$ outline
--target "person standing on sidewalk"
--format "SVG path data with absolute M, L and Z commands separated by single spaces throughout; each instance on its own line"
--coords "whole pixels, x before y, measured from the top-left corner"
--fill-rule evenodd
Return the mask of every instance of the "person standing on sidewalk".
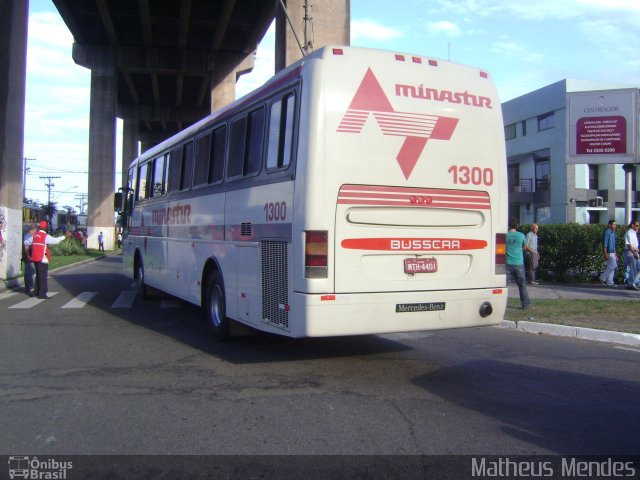
M 525 263 L 528 282 L 533 285 L 538 285 L 536 278 L 536 270 L 538 267 L 539 262 L 538 243 L 538 232 L 539 228 L 537 224 L 531 224 L 531 230 L 526 235 L 525 258 Z
M 615 274 L 618 264 L 616 250 L 616 233 L 617 223 L 612 219 L 608 222 L 608 226 L 603 235 L 603 250 L 606 266 L 604 271 L 599 278 L 601 285 L 614 286 L 615 282 L 614 283 Z
M 104 252 L 104 236 L 102 230 L 98 236 L 99 250 L 100 251 Z
M 33 236 L 37 230 L 37 226 L 35 224 L 31 224 L 28 231 L 23 238 L 22 260 L 24 265 L 24 280 L 25 290 L 29 295 L 33 292 L 35 284 L 34 285 L 35 268 L 34 264 L 31 260 L 30 247 L 26 242 L 32 241 Z
M 513 217 L 509 221 L 509 229 L 506 235 L 506 267 L 507 275 L 511 277 L 516 283 L 518 287 L 521 305 L 521 309 L 526 310 L 530 307 L 530 300 L 528 294 L 525 277 L 524 261 L 523 252 L 525 248 L 526 242 L 524 234 L 516 230 L 518 223 L 517 218 Z
M 625 271 L 629 267 L 629 272 L 626 284 L 626 288 L 630 290 L 640 290 L 634 283 L 636 278 L 639 255 L 638 250 L 638 239 L 637 234 L 639 226 L 638 221 L 633 221 L 629 224 L 629 228 L 625 236 L 625 249 L 623 255 L 623 263 Z
M 50 252 L 48 245 L 56 244 L 65 239 L 65 236 L 54 238 L 47 234 L 48 223 L 43 220 L 38 224 L 39 230 L 35 232 L 31 239 L 23 243 L 31 247 L 31 260 L 35 266 L 36 275 L 35 296 L 41 299 L 47 299 L 48 287 L 48 271 Z

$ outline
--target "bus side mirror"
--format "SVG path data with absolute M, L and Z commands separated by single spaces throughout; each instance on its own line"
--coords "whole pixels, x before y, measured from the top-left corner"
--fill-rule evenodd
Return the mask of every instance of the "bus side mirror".
M 123 196 L 122 192 L 116 192 L 114 195 L 114 209 L 117 213 L 121 213 L 124 210 L 123 205 Z

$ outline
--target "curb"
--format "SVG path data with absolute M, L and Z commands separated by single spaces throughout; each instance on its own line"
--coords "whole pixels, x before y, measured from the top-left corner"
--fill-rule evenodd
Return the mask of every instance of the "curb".
M 70 269 L 90 263 L 110 256 L 120 254 L 122 251 L 114 251 L 92 258 L 88 259 L 68 265 L 56 268 L 48 272 L 48 276 L 54 276 L 59 273 L 61 273 Z M 3 290 L 2 285 L 4 285 L 4 289 L 13 289 L 19 287 L 24 287 L 24 277 L 23 276 L 17 278 L 8 280 L 0 280 L 0 292 Z
M 543 323 L 527 321 L 515 321 L 503 320 L 498 327 L 516 330 L 528 333 L 543 334 L 555 336 L 574 337 L 579 339 L 620 344 L 632 346 L 640 346 L 640 334 L 636 334 L 595 329 Z

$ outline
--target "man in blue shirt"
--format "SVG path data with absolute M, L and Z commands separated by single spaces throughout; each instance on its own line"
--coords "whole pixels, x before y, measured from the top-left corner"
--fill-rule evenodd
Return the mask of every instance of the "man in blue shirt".
M 509 221 L 509 229 L 506 235 L 506 267 L 507 275 L 511 277 L 516 283 L 518 287 L 521 305 L 521 308 L 525 310 L 529 308 L 530 304 L 525 278 L 524 259 L 523 253 L 526 243 L 525 235 L 517 230 L 518 222 L 516 218 L 512 217 Z
M 602 285 L 613 286 L 614 284 L 615 273 L 618 266 L 616 250 L 616 233 L 617 224 L 612 218 L 608 223 L 608 228 L 604 231 L 603 238 L 603 249 L 606 266 L 604 272 L 600 275 L 599 280 Z

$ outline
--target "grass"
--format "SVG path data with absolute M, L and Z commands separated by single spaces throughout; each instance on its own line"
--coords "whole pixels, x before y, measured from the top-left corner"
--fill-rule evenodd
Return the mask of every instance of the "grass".
M 568 300 L 535 299 L 528 310 L 522 310 L 518 308 L 520 304 L 519 299 L 509 298 L 505 315 L 505 320 L 519 321 L 524 320 L 607 330 L 619 331 L 640 334 L 640 303 L 636 300 Z
M 102 252 L 96 249 L 89 249 L 85 255 L 63 255 L 65 256 L 53 255 L 50 262 L 49 270 L 52 270 L 66 266 L 86 260 L 94 259 L 98 257 L 102 256 L 111 252 L 112 251 L 106 251 Z

